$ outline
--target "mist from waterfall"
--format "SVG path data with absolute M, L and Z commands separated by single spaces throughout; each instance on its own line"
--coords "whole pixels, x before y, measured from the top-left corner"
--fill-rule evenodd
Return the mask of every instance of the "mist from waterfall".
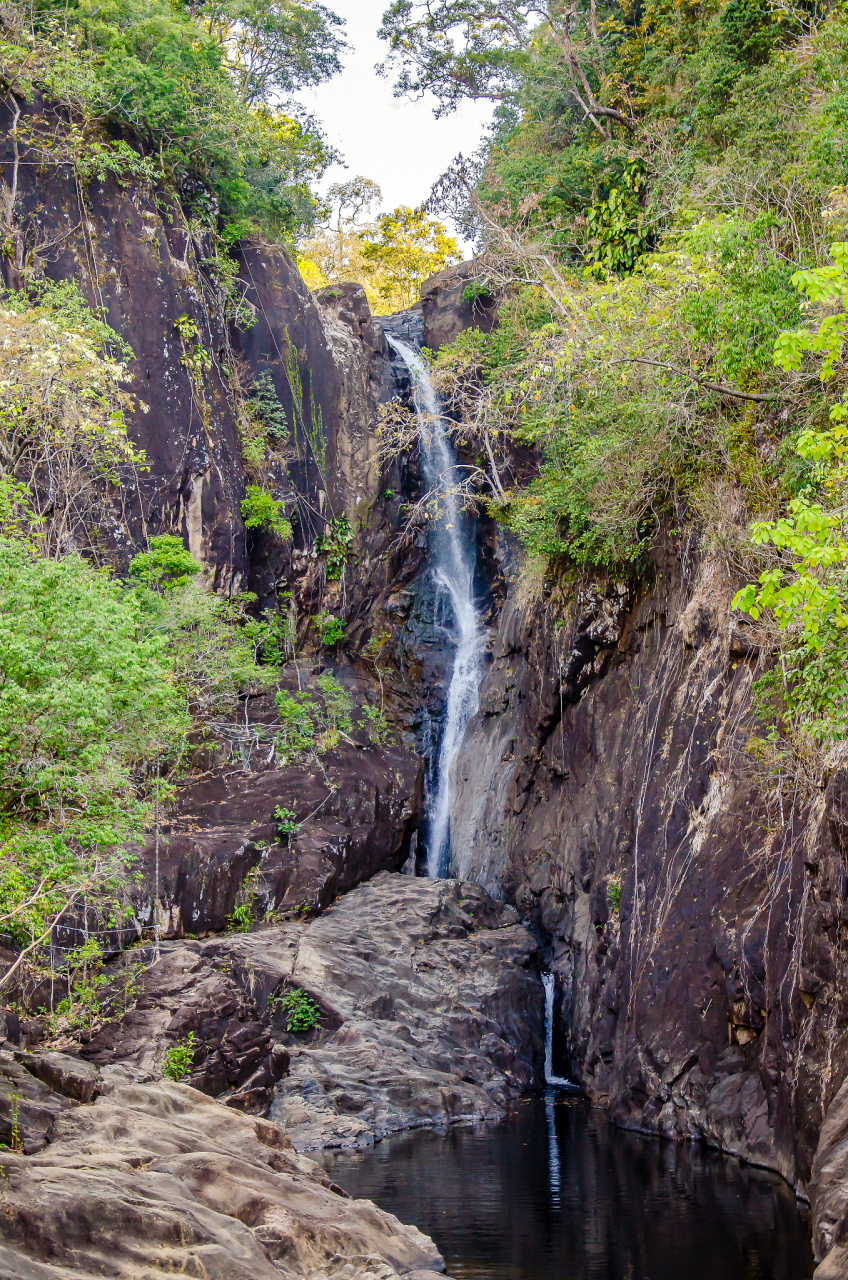
M 450 859 L 451 766 L 468 722 L 477 711 L 479 687 L 483 672 L 483 635 L 473 595 L 474 549 L 464 523 L 455 491 L 456 463 L 427 363 L 419 352 L 387 333 L 386 338 L 410 370 L 414 406 L 418 416 L 422 472 L 429 492 L 437 496 L 438 511 L 429 525 L 429 558 L 436 591 L 436 626 L 441 618 L 450 643 L 455 649 L 437 765 L 431 773 L 428 800 L 427 872 L 430 877 L 443 877 L 448 874 Z

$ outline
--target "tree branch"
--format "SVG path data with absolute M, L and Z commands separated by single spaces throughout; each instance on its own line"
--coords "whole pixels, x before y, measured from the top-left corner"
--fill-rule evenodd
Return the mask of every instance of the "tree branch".
M 670 364 L 641 357 L 632 356 L 613 359 L 607 363 L 613 365 L 623 363 L 638 363 L 667 370 L 678 374 L 708 389 L 743 400 L 757 402 L 765 402 L 780 399 L 776 392 L 763 394 L 745 393 L 722 384 L 715 383 L 692 372 Z

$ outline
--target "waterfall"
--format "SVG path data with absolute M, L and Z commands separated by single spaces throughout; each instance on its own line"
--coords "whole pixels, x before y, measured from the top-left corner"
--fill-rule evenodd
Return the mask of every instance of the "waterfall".
M 429 788 L 427 868 L 430 877 L 447 876 L 450 860 L 450 770 L 467 724 L 478 708 L 478 692 L 483 669 L 482 660 L 483 636 L 473 596 L 474 550 L 463 523 L 455 488 L 455 460 L 428 367 L 421 354 L 386 332 L 386 338 L 408 367 L 412 381 L 413 399 L 419 422 L 422 471 L 429 491 L 438 495 L 438 511 L 430 524 L 429 550 L 431 569 L 437 590 L 437 617 L 440 605 L 449 605 L 448 634 L 455 651 L 446 704 L 446 712 L 436 768 Z
M 545 1061 L 544 1070 L 545 1080 L 548 1085 L 554 1085 L 574 1089 L 578 1087 L 572 1081 L 553 1075 L 553 1035 L 554 1013 L 555 981 L 553 973 L 544 971 L 541 976 L 545 994 Z

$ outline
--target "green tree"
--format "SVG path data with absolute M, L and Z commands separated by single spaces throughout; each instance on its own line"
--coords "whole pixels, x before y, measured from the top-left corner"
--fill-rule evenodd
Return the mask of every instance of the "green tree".
M 374 268 L 378 295 L 388 309 L 408 308 L 419 300 L 421 284 L 429 277 L 460 258 L 455 239 L 448 235 L 444 225 L 421 208 L 415 209 L 402 205 L 392 212 L 377 217 L 374 232 L 362 236 L 363 258 Z
M 287 0 L 208 0 L 198 8 L 198 17 L 213 35 L 226 54 L 242 99 L 250 105 L 266 105 L 301 88 L 321 83 L 341 71 L 339 56 L 346 46 L 340 34 L 343 21 L 322 5 L 309 0 L 298 3 Z
M 571 107 L 605 139 L 613 122 L 633 129 L 629 111 L 607 101 L 603 88 L 605 48 L 599 28 L 597 6 L 592 0 L 588 9 L 558 0 L 395 0 L 384 15 L 379 35 L 389 43 L 389 56 L 380 69 L 385 75 L 396 70 L 395 95 L 419 98 L 429 91 L 437 100 L 436 115 L 442 115 L 455 109 L 463 99 L 513 102 L 525 76 L 539 59 L 542 44 L 553 57 L 548 59 L 550 76 Z
M 70 6 L 47 0 L 38 8 L 32 33 L 27 9 L 10 8 L 18 23 L 19 61 L 33 84 L 41 84 L 90 124 L 104 119 L 130 131 L 145 152 L 156 158 L 153 170 L 165 184 L 182 186 L 188 172 L 206 187 L 205 192 L 194 184 L 193 213 L 212 221 L 219 209 L 230 219 L 252 217 L 269 233 L 290 240 L 311 223 L 316 205 L 308 184 L 321 175 L 333 155 L 312 123 L 299 121 L 295 107 L 287 109 L 280 96 L 304 84 L 314 83 L 338 70 L 339 20 L 319 5 L 278 0 L 237 0 L 204 8 L 174 4 L 169 0 L 79 0 Z M 78 167 L 93 150 L 72 132 L 61 144 Z M 102 157 L 116 150 L 108 144 L 92 148 Z M 55 159 L 56 142 L 49 142 L 51 158 Z
M 0 537 L 0 926 L 30 950 L 49 932 L 52 923 L 84 895 L 90 908 L 121 898 L 122 844 L 142 827 L 149 813 L 134 773 L 164 739 L 178 756 L 190 725 L 183 697 L 174 684 L 165 636 L 147 627 L 142 600 L 75 555 L 48 561 L 19 542 Z
M 373 205 L 380 204 L 382 192 L 378 184 L 360 175 L 347 182 L 334 184 L 329 188 L 324 217 L 318 226 L 315 234 L 301 246 L 301 260 L 317 274 L 316 287 L 353 280 L 364 285 L 371 305 L 376 305 L 377 295 L 373 286 L 374 268 L 362 256 L 362 233 L 370 228 L 369 219 Z
M 201 567 L 185 548 L 181 539 L 173 535 L 159 535 L 149 538 L 149 550 L 133 557 L 129 567 L 130 578 L 145 584 L 150 590 L 167 591 L 186 584 L 189 579 L 201 571 Z

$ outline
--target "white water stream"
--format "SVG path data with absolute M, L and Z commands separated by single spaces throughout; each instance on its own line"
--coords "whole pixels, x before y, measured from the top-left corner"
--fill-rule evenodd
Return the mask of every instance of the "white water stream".
M 455 650 L 453 666 L 448 691 L 444 724 L 432 792 L 428 797 L 427 871 L 430 877 L 444 877 L 449 873 L 450 853 L 451 767 L 468 722 L 477 711 L 479 686 L 483 670 L 482 656 L 483 636 L 473 594 L 474 548 L 465 529 L 456 493 L 456 462 L 427 364 L 419 352 L 387 333 L 386 337 L 410 370 L 414 405 L 418 416 L 422 471 L 429 491 L 438 497 L 438 509 L 430 524 L 429 547 L 431 569 L 436 587 L 437 619 L 442 605 L 449 604 L 448 637 Z
M 544 1068 L 545 1080 L 548 1085 L 556 1085 L 573 1089 L 577 1088 L 571 1080 L 554 1075 L 553 1070 L 553 1035 L 554 1013 L 555 981 L 553 973 L 544 971 L 541 976 L 545 994 L 545 1063 Z

